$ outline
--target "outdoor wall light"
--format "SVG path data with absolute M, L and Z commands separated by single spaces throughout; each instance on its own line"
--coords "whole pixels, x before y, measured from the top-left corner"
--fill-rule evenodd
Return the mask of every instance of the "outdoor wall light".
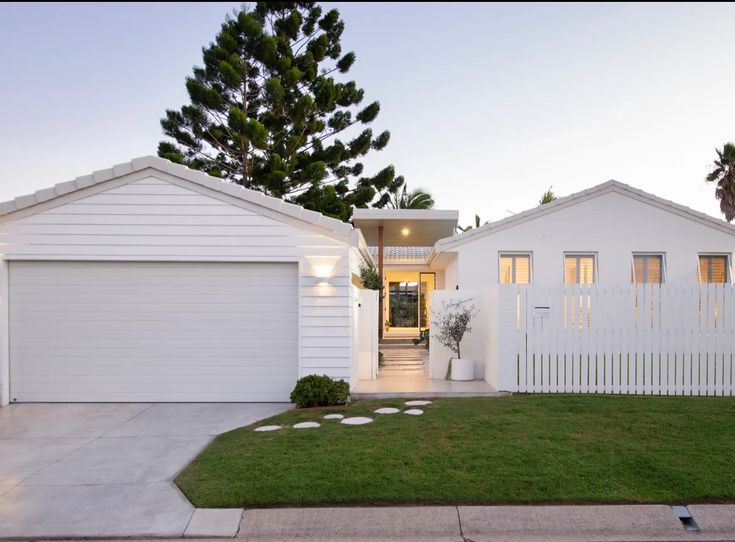
M 338 256 L 307 256 L 306 258 L 310 265 L 311 269 L 311 275 L 320 280 L 316 281 L 316 286 L 328 286 L 330 283 L 329 279 L 334 276 L 335 269 L 340 259 Z
M 331 275 L 335 265 L 314 265 L 315 276 L 319 277 L 317 278 L 328 279 Z
M 320 279 L 317 283 L 317 286 L 323 287 L 324 286 L 329 286 L 329 279 L 332 275 L 334 270 L 335 264 L 317 264 L 313 265 L 314 271 L 315 276 Z
M 401 231 L 401 233 L 405 236 L 409 235 L 410 231 L 408 228 L 403 228 Z

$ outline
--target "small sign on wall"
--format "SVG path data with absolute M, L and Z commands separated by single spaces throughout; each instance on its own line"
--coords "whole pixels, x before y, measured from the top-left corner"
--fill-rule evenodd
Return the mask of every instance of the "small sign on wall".
M 545 318 L 551 316 L 551 310 L 549 306 L 535 306 L 533 309 L 533 318 Z

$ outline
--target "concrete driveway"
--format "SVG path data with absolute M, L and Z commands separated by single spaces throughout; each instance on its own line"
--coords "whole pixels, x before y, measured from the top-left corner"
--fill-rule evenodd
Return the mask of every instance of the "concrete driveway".
M 0 408 L 0 537 L 182 536 L 193 514 L 193 507 L 171 481 L 216 435 L 289 409 L 289 404 L 219 404 L 21 404 Z

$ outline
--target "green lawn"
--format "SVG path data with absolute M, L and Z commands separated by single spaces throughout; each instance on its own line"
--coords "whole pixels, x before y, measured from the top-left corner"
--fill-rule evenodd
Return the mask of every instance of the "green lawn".
M 320 420 L 322 428 L 298 430 L 287 428 L 271 433 L 257 433 L 247 426 L 219 436 L 178 478 L 176 482 L 197 507 L 249 507 L 283 505 L 422 503 L 451 504 L 571 502 L 638 502 L 688 503 L 735 500 L 735 399 L 721 398 L 520 395 L 501 398 L 439 399 L 427 407 L 424 416 L 378 415 L 373 423 L 363 426 L 344 426 L 337 421 L 320 419 L 324 411 L 290 412 L 256 423 L 291 425 L 299 421 Z M 402 399 L 359 402 L 338 411 L 353 415 L 366 415 L 379 406 L 402 406 Z

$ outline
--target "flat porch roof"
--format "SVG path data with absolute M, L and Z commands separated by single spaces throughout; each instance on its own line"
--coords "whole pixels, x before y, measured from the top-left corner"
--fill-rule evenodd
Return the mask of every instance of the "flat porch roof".
M 386 247 L 393 246 L 432 247 L 438 240 L 454 235 L 458 221 L 458 211 L 453 210 L 385 209 L 354 209 L 352 219 L 353 225 L 361 230 L 368 246 L 378 246 L 378 228 L 383 227 L 383 240 Z

